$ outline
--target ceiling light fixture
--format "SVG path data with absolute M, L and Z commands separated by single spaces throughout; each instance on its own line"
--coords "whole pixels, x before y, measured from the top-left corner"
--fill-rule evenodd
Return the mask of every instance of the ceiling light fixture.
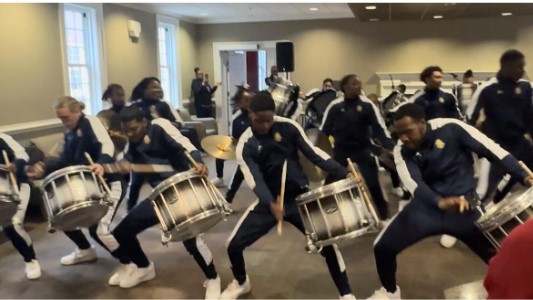
M 373 22 L 378 21 L 380 20 L 377 18 L 370 18 L 369 21 Z
M 368 10 L 375 10 L 377 7 L 373 5 L 369 5 L 371 6 L 365 6 L 365 9 Z
M 204 13 L 199 14 L 202 16 L 207 16 L 208 14 L 204 12 Z
M 505 12 L 500 15 L 504 16 L 510 16 L 513 14 L 510 12 Z
M 433 18 L 436 19 L 441 19 L 444 17 L 441 15 L 434 15 Z
M 309 10 L 314 11 L 318 11 L 318 8 L 314 7 L 310 7 L 312 8 L 309 8 Z

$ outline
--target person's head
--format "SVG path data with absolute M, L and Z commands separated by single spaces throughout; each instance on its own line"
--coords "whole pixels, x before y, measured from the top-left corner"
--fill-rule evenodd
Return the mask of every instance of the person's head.
M 245 110 L 248 110 L 250 105 L 251 100 L 254 94 L 248 89 L 246 87 L 242 86 L 238 86 L 238 88 L 235 94 L 231 99 L 231 100 L 237 108 Z
M 406 90 L 406 85 L 404 84 L 400 84 L 398 87 L 398 91 L 403 94 L 405 94 Z
M 252 130 L 258 134 L 263 135 L 268 134 L 274 122 L 275 103 L 270 93 L 266 92 L 260 92 L 253 96 L 250 102 L 249 108 L 251 124 Z
M 155 77 L 146 77 L 139 82 L 134 88 L 131 96 L 131 100 L 143 99 L 156 100 L 161 100 L 163 97 L 163 91 L 161 85 L 161 83 L 159 79 Z
M 473 84 L 475 79 L 474 78 L 473 71 L 469 69 L 463 75 L 463 83 L 472 84 Z
M 277 77 L 278 73 L 278 70 L 277 65 L 273 65 L 272 67 L 271 65 L 271 75 L 276 75 Z
M 524 68 L 525 66 L 525 57 L 520 51 L 513 49 L 504 52 L 500 59 L 500 71 L 503 76 L 510 78 L 515 81 L 517 81 L 523 77 L 525 72 Z
M 198 67 L 194 68 L 195 75 L 197 79 L 202 79 L 202 80 L 204 79 L 204 75 L 202 70 Z
M 436 66 L 429 66 L 422 71 L 420 75 L 420 80 L 426 84 L 426 88 L 429 89 L 437 89 L 441 87 L 443 79 L 442 69 L 440 67 Z
M 344 94 L 346 99 L 347 98 L 356 98 L 361 95 L 362 84 L 360 80 L 357 75 L 353 74 L 349 74 L 349 75 L 344 76 L 341 80 L 340 84 L 341 90 Z
M 122 107 L 125 105 L 125 95 L 124 90 L 122 86 L 118 84 L 109 84 L 107 88 L 104 92 L 102 96 L 102 100 L 107 101 L 105 100 L 109 100 L 113 106 Z
M 83 109 L 85 108 L 85 104 L 79 101 L 72 97 L 68 96 L 65 96 L 58 98 L 54 106 L 55 111 L 57 116 L 61 121 L 65 128 L 71 130 L 75 128 L 82 114 Z
M 323 90 L 333 89 L 333 80 L 330 78 L 326 78 L 323 80 L 322 89 Z
M 427 129 L 427 123 L 424 108 L 418 104 L 408 103 L 399 107 L 393 118 L 395 130 L 399 138 L 408 149 L 417 150 L 426 133 Z
M 129 106 L 124 108 L 123 108 L 119 115 L 123 130 L 129 141 L 133 143 L 139 143 L 142 139 L 146 133 L 147 121 L 144 114 L 142 110 L 135 106 Z

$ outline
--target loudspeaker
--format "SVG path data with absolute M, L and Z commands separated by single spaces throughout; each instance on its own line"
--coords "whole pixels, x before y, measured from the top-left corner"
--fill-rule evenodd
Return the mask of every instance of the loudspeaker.
M 294 51 L 292 42 L 280 42 L 276 44 L 276 61 L 277 67 L 279 72 L 294 72 Z

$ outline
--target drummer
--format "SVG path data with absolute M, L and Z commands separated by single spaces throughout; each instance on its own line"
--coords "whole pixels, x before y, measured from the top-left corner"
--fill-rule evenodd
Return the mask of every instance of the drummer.
M 183 152 L 188 151 L 199 164 L 195 171 L 202 176 L 206 176 L 208 171 L 202 161 L 200 153 L 187 138 L 183 136 L 171 122 L 162 118 L 155 119 L 149 122 L 142 111 L 134 106 L 123 108 L 120 114 L 123 129 L 129 140 L 125 152 L 125 159 L 131 163 L 159 163 L 169 164 L 177 171 L 181 172 L 189 170 L 189 163 Z M 130 211 L 124 219 L 113 229 L 113 234 L 121 246 L 112 254 L 118 258 L 121 264 L 117 270 L 109 280 L 109 285 L 118 285 L 123 288 L 130 288 L 156 277 L 154 265 L 145 255 L 137 238 L 138 234 L 159 223 L 149 198 L 142 201 Z M 215 269 L 212 254 L 202 238 L 200 236 L 182 242 L 186 249 L 194 258 L 208 279 L 204 284 L 207 289 L 205 297 L 209 299 L 217 299 L 220 294 L 220 278 Z M 174 172 L 148 174 L 144 177 L 153 188 L 162 181 L 176 173 Z M 138 195 L 143 182 L 138 182 L 130 187 L 129 193 Z M 130 171 L 129 164 L 124 161 L 120 163 L 125 171 Z
M 475 128 L 455 119 L 444 118 L 427 121 L 423 107 L 410 103 L 399 108 L 394 118 L 394 125 L 402 142 L 393 149 L 397 169 L 404 183 L 413 196 L 413 200 L 384 228 L 374 243 L 374 251 L 377 269 L 383 287 L 375 292 L 372 299 L 400 299 L 400 290 L 396 283 L 396 256 L 405 249 L 423 239 L 432 235 L 449 234 L 461 240 L 486 262 L 494 255 L 494 249 L 474 223 L 481 214 L 474 207 L 477 202 L 476 183 L 474 176 L 472 151 L 492 161 L 501 163 L 515 177 L 525 184 L 533 186 L 533 177 L 528 177 L 515 158 Z
M 341 90 L 345 95 L 344 99 L 340 98 L 330 103 L 326 109 L 320 130 L 334 139 L 334 159 L 345 167 L 347 164 L 347 157 L 355 162 L 359 168 L 367 184 L 372 197 L 376 204 L 380 218 L 384 220 L 388 218 L 388 208 L 379 183 L 378 174 L 378 168 L 375 159 L 371 155 L 370 148 L 371 144 L 370 139 L 370 129 L 372 129 L 372 134 L 381 144 L 385 149 L 392 150 L 394 144 L 386 128 L 383 120 L 378 110 L 369 99 L 362 95 L 360 79 L 354 73 L 343 77 L 341 81 Z M 327 178 L 325 182 L 332 182 L 331 178 Z
M 9 171 L 14 173 L 18 186 L 19 193 L 18 196 L 19 203 L 15 214 L 12 218 L 11 224 L 2 225 L 0 226 L 11 241 L 13 245 L 23 257 L 25 262 L 25 271 L 27 278 L 31 280 L 40 278 L 41 274 L 40 264 L 37 260 L 30 236 L 25 230 L 23 224 L 30 196 L 30 186 L 28 183 L 28 179 L 25 173 L 25 166 L 29 158 L 23 147 L 19 144 L 10 136 L 4 133 L 0 133 L 0 160 L 0 164 L 5 165 L 8 163 L 4 160 L 4 156 L 1 152 L 5 152 L 9 161 Z
M 299 162 L 297 150 L 302 152 L 308 159 L 323 169 L 335 175 L 335 178 L 340 179 L 350 176 L 347 170 L 337 163 L 321 150 L 313 146 L 297 123 L 287 118 L 274 116 L 275 104 L 270 94 L 259 93 L 251 99 L 249 110 L 251 125 L 242 135 L 237 146 L 237 158 L 245 179 L 247 183 L 259 199 L 253 203 L 242 216 L 227 242 L 228 253 L 235 279 L 231 282 L 221 295 L 220 299 L 235 299 L 251 291 L 250 280 L 246 273 L 243 251 L 264 235 L 280 221 L 285 219 L 304 234 L 305 230 L 295 200 L 296 196 L 307 191 L 308 181 Z M 344 262 L 340 253 L 336 246 L 327 246 L 320 252 L 326 259 L 329 271 L 341 296 L 347 299 L 354 298 L 349 285 Z M 287 161 L 287 172 L 285 188 L 285 208 L 281 206 L 279 196 L 281 184 L 280 177 L 285 158 Z
M 57 100 L 54 107 L 57 116 L 67 130 L 64 135 L 64 146 L 59 158 L 53 159 L 47 164 L 40 162 L 34 165 L 32 169 L 27 173 L 30 178 L 41 178 L 57 170 L 71 166 L 82 165 L 87 165 L 88 161 L 84 153 L 88 153 L 96 163 L 90 167 L 95 173 L 102 168 L 101 163 L 113 163 L 114 146 L 104 126 L 97 117 L 84 115 L 83 111 L 85 104 L 69 96 L 63 96 Z M 93 239 L 110 252 L 118 248 L 118 244 L 109 231 L 109 226 L 120 203 L 121 185 L 119 177 L 106 177 L 111 189 L 110 199 L 113 204 L 100 222 L 89 227 L 89 233 Z M 63 231 L 77 246 L 75 250 L 68 255 L 62 257 L 60 261 L 62 265 L 72 265 L 97 260 L 95 247 L 91 245 L 81 230 Z

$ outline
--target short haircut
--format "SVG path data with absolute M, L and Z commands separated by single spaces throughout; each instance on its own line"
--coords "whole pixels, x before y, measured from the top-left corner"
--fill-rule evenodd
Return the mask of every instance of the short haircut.
M 519 51 L 515 49 L 512 49 L 505 51 L 502 55 L 500 59 L 500 65 L 504 65 L 510 63 L 515 62 L 518 60 L 523 59 L 525 58 L 524 54 Z
M 350 74 L 346 75 L 341 79 L 340 86 L 342 92 L 345 92 L 343 86 L 344 88 L 344 84 L 345 86 L 351 78 L 357 77 L 357 75 L 355 74 Z
M 425 112 L 423 107 L 417 104 L 413 103 L 406 103 L 408 104 L 401 105 L 398 109 L 394 115 L 393 120 L 397 121 L 405 117 L 410 117 L 415 120 L 419 121 L 421 120 L 425 120 L 426 118 Z
M 69 96 L 63 96 L 59 98 L 58 98 L 55 103 L 54 105 L 54 109 L 67 108 L 71 113 L 75 113 L 82 112 L 86 105 L 82 102 L 77 100 L 73 97 Z
M 123 108 L 119 114 L 120 122 L 124 123 L 132 121 L 141 121 L 145 118 L 145 114 L 144 113 L 141 109 L 136 106 L 127 106 Z
M 259 92 L 259 93 L 253 96 L 250 103 L 249 110 L 254 113 L 260 112 L 263 111 L 270 111 L 274 112 L 275 110 L 275 104 L 273 99 L 270 93 L 266 92 Z
M 114 90 L 118 90 L 119 89 L 124 90 L 122 86 L 118 84 L 112 83 L 110 84 L 109 84 L 107 88 L 104 92 L 102 96 L 102 100 L 106 100 L 111 97 L 112 94 Z
M 333 86 L 333 80 L 332 79 L 328 77 L 329 78 L 325 78 L 323 81 L 323 84 L 327 82 L 330 82 Z
M 431 77 L 433 73 L 437 71 L 442 73 L 443 72 L 441 68 L 438 66 L 427 66 L 420 74 L 420 79 L 423 83 L 429 77 Z
M 469 78 L 474 77 L 473 71 L 471 69 L 467 70 L 463 75 L 463 78 Z

